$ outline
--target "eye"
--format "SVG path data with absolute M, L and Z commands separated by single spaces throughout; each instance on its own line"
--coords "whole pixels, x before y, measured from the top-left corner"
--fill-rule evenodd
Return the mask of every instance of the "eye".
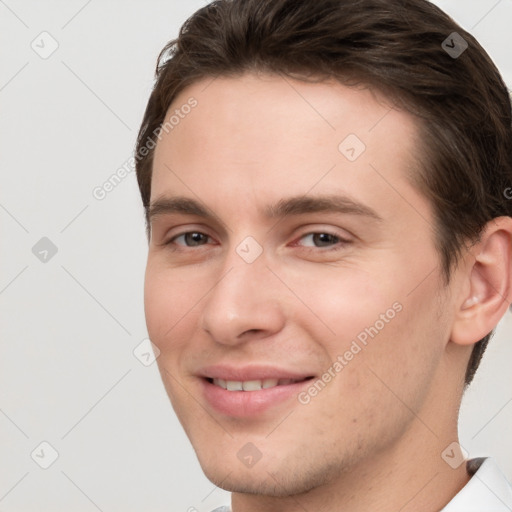
M 337 235 L 331 233 L 325 232 L 313 232 L 302 236 L 299 240 L 309 240 L 310 243 L 303 244 L 306 247 L 311 247 L 315 248 L 322 247 L 330 247 L 333 245 L 344 245 L 349 243 L 349 241 L 344 239 Z M 339 247 L 332 247 L 332 251 L 341 248 Z
M 182 238 L 185 243 L 183 244 L 179 243 L 176 245 L 183 245 L 186 247 L 193 247 L 205 244 L 210 237 L 205 234 L 200 232 L 190 231 L 191 232 L 186 232 L 176 236 L 170 239 L 167 243 L 169 245 L 173 243 Z
M 335 234 L 327 232 L 311 232 L 302 236 L 297 240 L 305 240 L 306 242 L 292 244 L 295 245 L 300 245 L 306 248 L 327 248 L 327 250 L 339 250 L 345 245 L 351 242 Z M 175 245 L 187 248 L 196 247 L 207 244 L 211 237 L 199 231 L 190 231 L 182 233 L 171 238 L 165 245 Z

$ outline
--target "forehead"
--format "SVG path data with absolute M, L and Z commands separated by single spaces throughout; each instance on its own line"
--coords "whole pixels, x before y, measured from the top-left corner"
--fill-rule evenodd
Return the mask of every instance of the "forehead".
M 412 194 L 411 201 L 423 201 L 410 185 L 407 177 L 419 163 L 418 150 L 419 130 L 415 120 L 410 114 L 393 108 L 391 102 L 368 88 L 344 86 L 337 82 L 308 83 L 277 75 L 247 74 L 240 76 L 201 80 L 184 89 L 174 100 L 166 116 L 170 130 L 163 132 L 155 151 L 151 201 L 162 195 L 186 195 L 213 202 L 221 209 L 229 209 L 226 199 L 243 199 L 246 207 L 253 201 L 275 202 L 284 196 L 312 193 L 340 192 L 364 200 L 388 197 L 380 207 L 393 209 L 402 194 Z M 232 202 L 233 212 L 241 206 Z

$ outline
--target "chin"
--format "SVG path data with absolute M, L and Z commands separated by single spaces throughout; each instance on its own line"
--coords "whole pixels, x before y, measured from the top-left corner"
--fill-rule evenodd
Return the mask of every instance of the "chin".
M 205 476 L 215 485 L 229 492 L 259 495 L 280 498 L 303 494 L 327 484 L 338 476 L 340 470 L 338 464 L 323 464 L 315 468 L 307 464 L 279 462 L 274 458 L 275 465 L 267 461 L 266 465 L 262 460 L 252 468 L 241 467 L 241 463 L 237 460 L 231 464 L 227 463 L 225 459 L 217 460 L 207 460 L 203 457 L 198 459 Z
M 233 469 L 232 473 L 225 474 L 226 468 L 222 470 L 208 469 L 203 469 L 205 476 L 216 486 L 229 492 L 274 497 L 287 497 L 304 491 L 298 489 L 290 489 L 280 484 L 277 478 L 269 474 L 252 474 L 250 470 L 243 475 Z

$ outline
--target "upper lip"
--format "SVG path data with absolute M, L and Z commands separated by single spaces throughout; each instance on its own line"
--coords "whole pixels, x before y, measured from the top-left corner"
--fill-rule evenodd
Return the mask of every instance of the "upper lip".
M 241 366 L 237 367 L 230 365 L 214 365 L 201 368 L 198 372 L 199 377 L 214 379 L 222 379 L 228 381 L 248 381 L 270 379 L 283 379 L 302 380 L 313 375 L 312 373 L 300 372 L 268 365 L 259 365 Z

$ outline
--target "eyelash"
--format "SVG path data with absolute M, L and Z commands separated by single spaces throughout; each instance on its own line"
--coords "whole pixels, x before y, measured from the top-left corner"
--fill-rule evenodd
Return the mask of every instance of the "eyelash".
M 317 235 L 327 235 L 337 240 L 337 243 L 332 247 L 314 247 L 308 246 L 302 248 L 308 250 L 320 249 L 324 249 L 320 252 L 325 252 L 341 250 L 343 246 L 344 246 L 350 243 L 350 241 L 343 238 L 336 234 L 325 231 L 316 231 L 303 234 L 299 239 L 300 240 L 306 236 Z M 185 236 L 188 234 L 200 234 L 205 236 L 208 238 L 212 238 L 206 234 L 199 231 L 188 231 L 181 233 L 174 236 L 167 242 L 163 244 L 169 246 L 174 244 L 176 239 L 180 237 Z M 196 246 L 188 246 L 179 246 L 187 249 L 191 249 L 195 247 L 199 247 L 202 245 Z

